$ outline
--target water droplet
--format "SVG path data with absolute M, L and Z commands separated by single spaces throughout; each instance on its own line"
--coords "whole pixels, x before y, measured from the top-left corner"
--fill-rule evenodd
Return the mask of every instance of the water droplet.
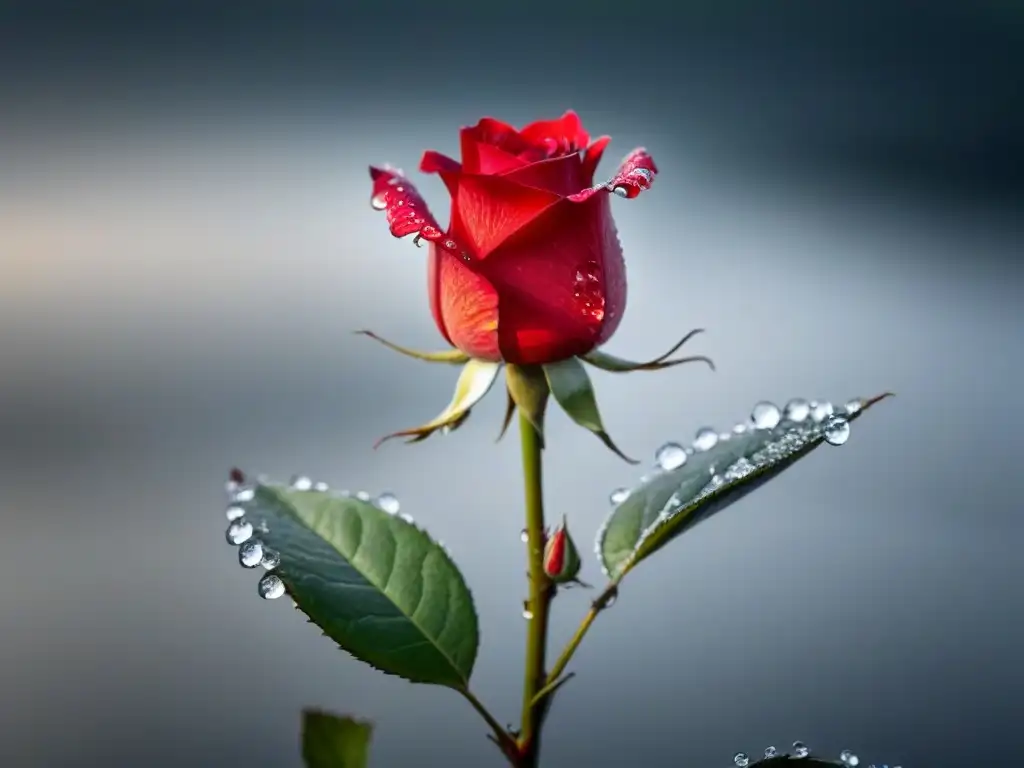
M 617 186 L 612 189 L 613 193 L 618 196 L 624 198 L 628 198 L 628 191 L 626 187 L 621 186 Z
M 840 754 L 839 759 L 845 766 L 849 766 L 850 768 L 854 768 L 859 765 L 859 758 L 851 750 L 845 749 Z
M 237 503 L 241 503 L 253 500 L 255 495 L 255 490 L 252 488 L 241 488 L 234 495 L 233 501 Z
M 282 580 L 278 576 L 271 574 L 267 574 L 262 577 L 258 583 L 258 591 L 260 596 L 265 599 L 276 599 L 282 596 L 285 591 L 285 586 Z
M 719 442 L 729 441 L 732 437 L 732 432 L 723 432 L 719 434 Z
M 749 764 L 749 758 L 746 753 L 741 752 L 737 752 L 734 756 L 733 761 L 735 766 L 739 768 L 746 768 Z
M 784 415 L 787 420 L 797 423 L 803 422 L 810 414 L 811 408 L 811 404 L 806 400 L 802 398 L 794 398 L 787 403 L 784 409 Z
M 810 753 L 810 751 L 806 744 L 799 740 L 792 743 L 793 755 L 798 758 L 806 758 Z
M 226 511 L 226 516 L 229 521 L 233 521 L 243 517 L 245 513 L 245 509 L 239 506 L 229 506 Z
M 249 539 L 240 546 L 238 552 L 240 565 L 245 568 L 255 568 L 262 562 L 264 555 L 264 549 L 262 543 L 257 539 Z
M 754 406 L 751 415 L 751 419 L 756 429 L 773 429 L 778 425 L 781 419 L 781 414 L 777 406 L 773 403 L 766 401 L 761 401 Z
M 372 196 L 371 201 L 371 207 L 375 210 L 384 210 L 387 206 L 387 198 L 386 193 L 382 192 Z
M 523 527 L 520 534 L 520 539 L 522 543 L 527 543 L 529 539 L 529 535 L 527 529 Z
M 279 553 L 268 548 L 264 548 L 263 555 L 261 562 L 262 567 L 268 571 L 273 570 L 279 566 L 281 561 L 281 557 Z
M 733 433 L 739 435 L 745 433 L 747 430 L 747 425 L 742 423 L 738 423 L 732 429 Z
M 712 490 L 716 490 L 721 487 L 725 483 L 721 475 L 716 474 L 711 478 L 710 486 Z
M 661 470 L 668 471 L 673 470 L 685 464 L 687 456 L 683 446 L 675 442 L 668 442 L 660 447 L 655 454 L 655 460 L 657 465 Z
M 573 290 L 576 301 L 583 315 L 594 322 L 601 322 L 604 318 L 605 298 L 601 276 L 601 265 L 595 261 L 589 261 L 577 266 L 574 272 Z
M 718 441 L 718 435 L 717 431 L 709 427 L 703 427 L 696 434 L 693 443 L 693 448 L 697 451 L 707 451 L 714 447 Z
M 850 400 L 845 404 L 844 408 L 847 414 L 851 415 L 860 411 L 863 406 L 863 401 L 859 398 L 855 398 Z
M 318 481 L 313 484 L 313 490 L 320 492 L 325 492 L 329 491 L 329 486 L 327 482 L 323 481 Z
M 816 423 L 820 423 L 833 414 L 834 410 L 833 406 L 829 401 L 815 402 L 810 403 L 811 418 Z
M 384 492 L 379 495 L 376 501 L 376 505 L 383 511 L 392 515 L 397 514 L 400 510 L 400 503 L 396 495 L 390 492 Z
M 769 759 L 775 757 L 777 754 L 777 749 L 773 746 L 768 746 L 764 751 L 764 758 Z
M 617 590 L 610 593 L 605 600 L 603 604 L 604 610 L 613 606 L 617 600 Z
M 527 620 L 533 620 L 534 615 L 531 609 L 530 609 L 528 601 L 524 601 L 523 604 L 522 617 Z
M 266 534 L 270 532 L 270 530 L 266 520 L 262 518 L 259 523 L 255 527 L 256 531 L 261 534 Z
M 620 487 L 612 491 L 609 497 L 609 502 L 611 506 L 616 506 L 624 501 L 629 496 L 630 492 L 627 488 Z
M 297 475 L 292 477 L 289 483 L 292 489 L 300 491 L 307 491 L 312 489 L 313 485 L 312 479 L 306 476 Z
M 372 499 L 369 493 L 365 491 L 360 491 L 355 494 L 355 498 L 361 501 L 368 502 Z
M 849 438 L 851 430 L 848 422 L 844 417 L 836 415 L 832 415 L 825 421 L 824 428 L 824 433 L 825 441 L 831 445 L 836 446 L 844 444 Z
M 226 533 L 226 538 L 228 543 L 236 546 L 240 545 L 249 539 L 253 534 L 253 526 L 243 518 L 239 518 L 231 523 L 228 527 Z

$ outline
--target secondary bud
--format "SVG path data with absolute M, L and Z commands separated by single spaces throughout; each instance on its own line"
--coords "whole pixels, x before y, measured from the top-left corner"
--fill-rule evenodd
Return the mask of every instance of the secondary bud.
M 544 572 L 555 584 L 562 584 L 575 581 L 581 567 L 581 561 L 578 551 L 567 530 L 564 517 L 562 522 L 547 539 L 543 555 Z

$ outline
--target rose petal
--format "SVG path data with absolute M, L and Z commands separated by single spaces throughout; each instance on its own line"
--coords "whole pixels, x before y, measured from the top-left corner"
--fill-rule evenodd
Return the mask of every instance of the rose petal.
M 460 143 L 463 167 L 466 173 L 497 174 L 527 165 L 527 161 L 518 157 L 519 153 L 526 152 L 531 148 L 531 144 L 522 139 L 518 132 L 513 126 L 490 117 L 484 117 L 476 125 L 463 128 L 460 132 Z
M 585 131 L 578 115 L 573 110 L 568 110 L 560 118 L 536 121 L 519 130 L 519 135 L 533 146 L 547 150 L 545 157 L 560 156 L 577 152 L 589 144 L 589 134 Z
M 586 148 L 582 162 L 582 176 L 584 181 L 584 185 L 588 186 L 593 184 L 594 174 L 607 146 L 611 142 L 611 137 L 607 136 L 601 136 L 592 143 Z
M 506 240 L 535 219 L 542 213 L 561 199 L 558 195 L 544 190 L 524 186 L 502 177 L 463 174 L 460 178 L 458 192 L 453 202 L 452 230 L 454 237 L 470 247 L 470 252 L 478 259 L 483 259 Z
M 412 184 L 396 170 L 378 168 L 371 166 L 369 170 L 373 185 L 371 204 L 375 209 L 385 211 L 391 234 L 399 238 L 414 234 L 417 240 L 424 239 L 454 253 L 462 253 L 466 250 L 452 237 L 446 234 L 439 226 L 423 199 Z
M 492 284 L 459 257 L 434 245 L 431 249 L 429 270 L 431 308 L 437 325 L 449 343 L 476 359 L 499 361 L 501 357 L 498 344 L 498 295 Z
M 462 164 L 447 156 L 432 150 L 425 151 L 420 163 L 420 171 L 427 174 L 438 174 L 447 187 L 450 195 L 454 196 L 457 187 L 458 177 L 462 172 Z
M 591 183 L 593 177 L 585 178 L 579 154 L 573 153 L 536 162 L 502 175 L 502 178 L 527 186 L 545 190 L 564 197 L 578 192 Z
M 606 183 L 591 187 L 569 197 L 574 202 L 582 202 L 602 191 L 609 191 L 630 199 L 639 195 L 641 191 L 650 188 L 657 170 L 652 157 L 642 148 L 638 148 L 629 154 L 623 161 L 614 177 Z

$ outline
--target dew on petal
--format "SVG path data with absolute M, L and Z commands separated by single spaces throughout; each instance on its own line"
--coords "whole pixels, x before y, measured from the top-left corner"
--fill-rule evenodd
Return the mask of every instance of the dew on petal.
M 382 192 L 371 196 L 371 207 L 375 210 L 381 211 L 387 208 L 387 198 L 386 193 Z

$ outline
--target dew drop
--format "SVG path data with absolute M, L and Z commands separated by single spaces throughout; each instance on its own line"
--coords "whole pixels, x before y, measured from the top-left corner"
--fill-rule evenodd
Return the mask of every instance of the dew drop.
M 384 492 L 377 497 L 375 504 L 383 511 L 392 515 L 397 514 L 400 510 L 400 503 L 397 496 L 390 492 Z
M 747 430 L 747 425 L 742 423 L 738 423 L 732 429 L 733 433 L 739 435 L 745 433 Z
M 786 419 L 792 422 L 797 423 L 803 422 L 810 414 L 811 410 L 811 404 L 806 400 L 802 398 L 794 398 L 787 403 L 784 409 L 784 414 Z
M 718 433 L 713 428 L 707 427 L 699 429 L 696 434 L 693 443 L 693 448 L 699 452 L 708 451 L 716 445 L 718 441 Z
M 806 744 L 799 740 L 792 743 L 793 755 L 798 758 L 806 758 L 810 753 L 810 751 Z
M 611 506 L 616 506 L 626 500 L 630 493 L 629 489 L 621 487 L 612 491 L 609 496 L 609 502 Z
M 403 512 L 398 514 L 398 517 L 405 522 L 409 524 L 414 524 L 414 518 L 408 514 Z
M 320 492 L 325 492 L 329 491 L 329 485 L 324 481 L 318 481 L 313 484 L 313 490 Z
M 233 521 L 243 517 L 245 513 L 245 509 L 239 506 L 229 506 L 226 511 L 226 516 L 229 521 Z
M 826 400 L 821 402 L 812 402 L 810 408 L 810 413 L 812 420 L 816 423 L 820 423 L 833 414 L 834 410 L 833 405 Z
M 371 207 L 375 210 L 384 210 L 387 206 L 387 200 L 386 193 L 382 192 L 372 196 L 371 201 Z
M 313 487 L 313 483 L 312 479 L 306 476 L 297 475 L 292 477 L 289 483 L 292 489 L 300 491 L 310 491 Z
M 255 568 L 262 562 L 264 555 L 264 549 L 262 543 L 257 539 L 251 538 L 243 543 L 239 548 L 238 553 L 240 565 L 245 568 Z
M 618 196 L 624 198 L 628 198 L 628 191 L 625 187 L 621 186 L 617 186 L 612 189 L 613 193 Z
M 531 620 L 535 617 L 531 609 L 530 609 L 528 601 L 524 601 L 523 605 L 522 616 L 525 620 Z
M 845 443 L 849 438 L 851 430 L 848 421 L 841 416 L 833 415 L 828 417 L 824 424 L 824 433 L 825 441 L 831 445 L 835 446 L 839 446 Z
M 599 263 L 594 260 L 579 264 L 574 270 L 573 295 L 582 314 L 587 318 L 596 322 L 603 322 L 605 311 L 605 294 L 602 284 L 601 267 Z
M 777 749 L 773 746 L 768 746 L 764 751 L 764 758 L 768 759 L 773 758 L 777 755 Z
M 612 591 L 605 600 L 603 604 L 604 610 L 613 606 L 617 600 L 617 591 Z
M 754 406 L 751 415 L 751 419 L 756 429 L 773 429 L 778 425 L 781 419 L 781 414 L 777 406 L 773 403 L 766 401 L 761 401 Z
M 660 447 L 655 454 L 655 459 L 656 463 L 660 469 L 667 471 L 673 470 L 685 464 L 687 457 L 683 446 L 675 442 L 668 442 Z
M 361 501 L 368 502 L 372 499 L 369 493 L 365 491 L 360 491 L 355 494 L 355 498 Z
M 735 766 L 739 768 L 746 768 L 749 764 L 749 758 L 746 753 L 741 752 L 737 752 L 734 756 L 733 761 Z
M 261 564 L 263 568 L 269 571 L 273 570 L 279 566 L 281 561 L 281 557 L 279 553 L 264 546 L 263 556 L 260 564 Z
M 520 539 L 522 543 L 527 543 L 529 539 L 529 535 L 527 529 L 523 527 L 520 534 Z
M 243 518 L 239 518 L 231 523 L 226 530 L 226 538 L 228 543 L 236 546 L 240 545 L 249 539 L 253 534 L 253 526 Z
M 233 500 L 236 504 L 253 500 L 255 496 L 255 490 L 252 488 L 242 488 L 235 493 Z
M 260 596 L 265 599 L 276 599 L 282 596 L 285 591 L 285 586 L 282 580 L 278 576 L 271 574 L 267 574 L 262 577 L 258 583 L 258 592 Z
M 860 411 L 863 406 L 863 401 L 859 398 L 855 398 L 850 400 L 845 404 L 844 408 L 847 414 L 851 415 Z
M 839 758 L 843 765 L 852 768 L 854 768 L 859 765 L 859 758 L 851 750 L 845 749 L 840 753 Z

